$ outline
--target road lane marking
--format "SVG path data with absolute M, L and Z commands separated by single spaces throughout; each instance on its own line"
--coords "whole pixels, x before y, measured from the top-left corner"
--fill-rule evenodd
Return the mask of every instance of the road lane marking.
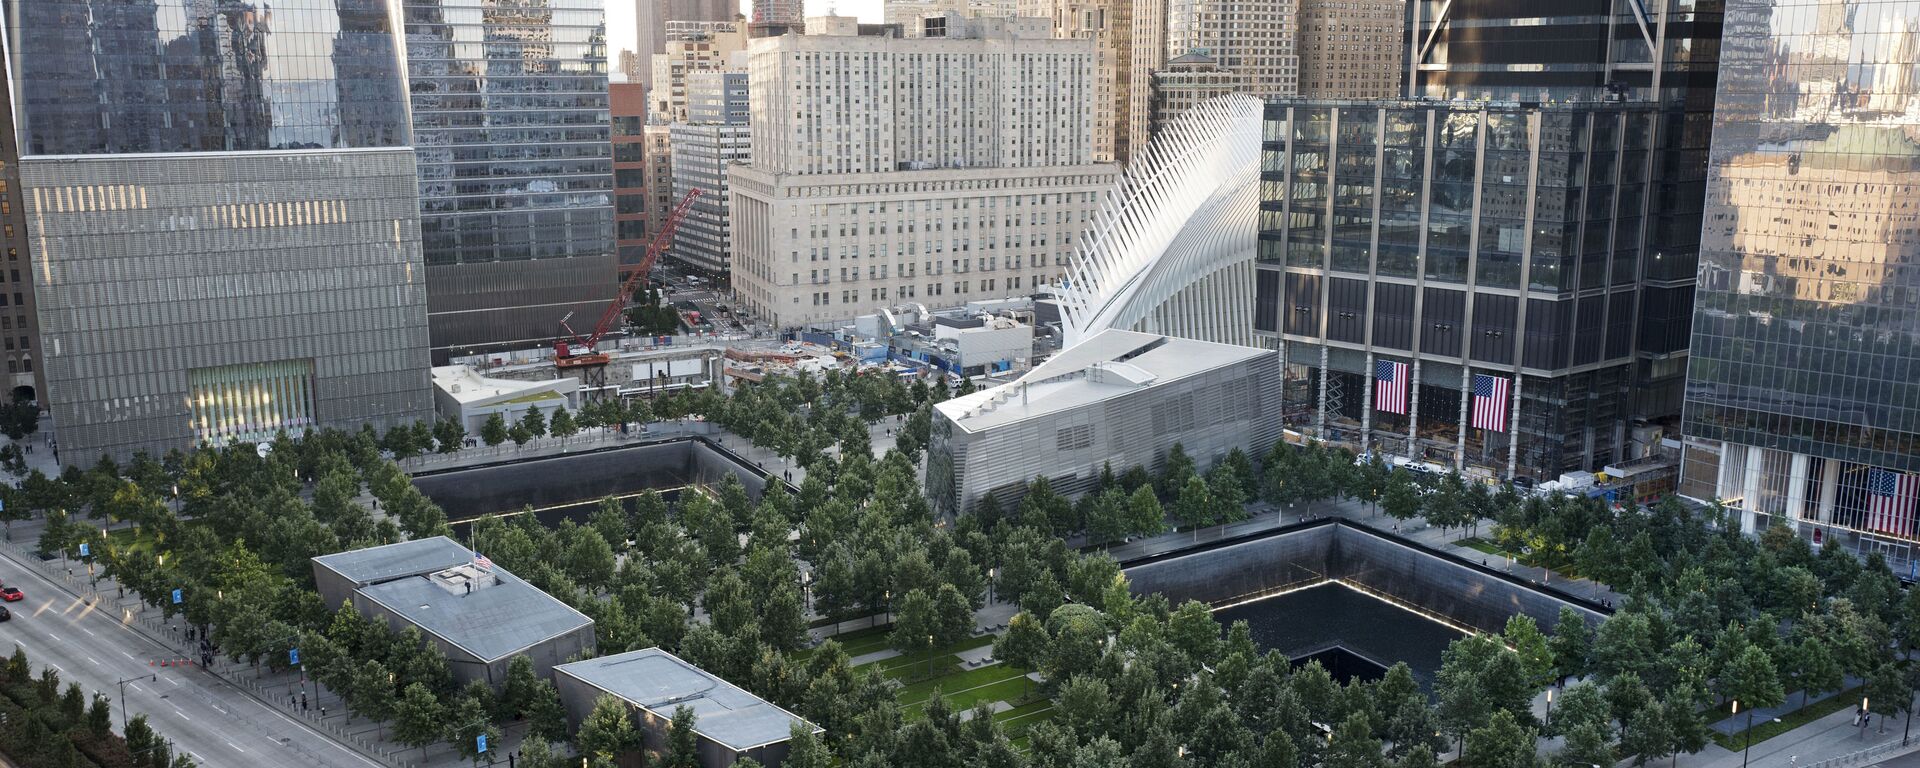
M 176 713 L 180 715 L 184 719 L 185 719 L 191 722 L 192 718 L 184 713 L 184 711 L 180 710 L 176 704 Z
M 119 650 L 122 654 L 131 660 L 138 661 L 137 657 L 135 657 L 131 654 L 124 650 Z
M 87 633 L 90 636 L 97 636 L 92 631 L 85 628 L 86 627 L 81 627 L 83 631 Z
M 230 741 L 226 741 L 225 743 L 236 750 L 244 753 L 246 750 L 236 745 Z
M 89 656 L 87 658 L 90 664 L 96 666 L 99 664 L 96 660 Z

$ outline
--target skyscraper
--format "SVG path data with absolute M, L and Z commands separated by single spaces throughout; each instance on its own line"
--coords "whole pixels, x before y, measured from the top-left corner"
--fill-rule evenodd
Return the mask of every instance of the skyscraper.
M 797 28 L 804 24 L 806 14 L 803 0 L 752 0 L 752 22 L 756 24 L 792 27 Z
M 1299 60 L 1299 94 L 1311 98 L 1376 99 L 1399 96 L 1403 68 L 1400 43 L 1404 35 L 1406 0 L 1299 0 L 1296 50 Z
M 672 21 L 713 22 L 733 21 L 739 14 L 735 0 L 612 0 L 616 2 L 633 2 L 636 9 L 636 52 L 640 69 L 638 83 L 649 90 L 653 85 L 653 75 L 650 68 L 653 55 L 665 52 L 667 39 L 666 23 Z
M 404 0 L 414 140 L 419 152 L 421 226 L 430 287 L 429 310 L 435 360 L 494 349 L 531 347 L 549 342 L 567 312 L 596 313 L 616 292 L 605 27 L 601 0 L 553 0 L 547 3 L 498 3 L 491 0 Z
M 678 202 L 696 188 L 704 193 L 694 202 L 675 232 L 672 257 L 692 270 L 723 284 L 728 280 L 731 256 L 728 179 L 728 166 L 750 160 L 748 77 L 745 71 L 704 71 L 687 74 L 688 119 L 670 127 L 672 199 Z
M 103 3 L 90 0 L 0 0 L 5 16 L 23 208 L 30 241 L 47 392 L 65 462 L 87 465 L 98 457 L 268 438 L 317 426 L 391 425 L 431 415 L 414 152 L 407 145 L 407 109 L 398 30 L 391 22 L 391 0 L 317 0 L 269 14 L 263 4 L 174 0 Z
M 1697 497 L 1721 499 L 1740 510 L 1747 530 L 1785 524 L 1827 546 L 1885 552 L 1903 561 L 1916 534 L 1916 480 L 1920 480 L 1920 211 L 1920 96 L 1912 74 L 1920 59 L 1920 2 L 1728 0 L 1713 139 L 1685 411 L 1684 488 Z
M 1127 154 L 1129 83 L 1132 69 L 1131 22 L 1132 0 L 1024 0 L 1020 9 L 1021 16 L 1045 18 L 1051 22 L 1054 36 L 1060 38 L 1084 38 L 1094 40 L 1096 67 L 1094 115 L 1094 159 L 1099 162 L 1113 162 Z

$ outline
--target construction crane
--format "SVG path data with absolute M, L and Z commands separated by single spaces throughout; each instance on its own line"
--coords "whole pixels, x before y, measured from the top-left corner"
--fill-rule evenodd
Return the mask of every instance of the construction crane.
M 609 332 L 624 314 L 635 288 L 648 274 L 658 258 L 671 244 L 673 234 L 694 201 L 703 194 L 703 190 L 694 187 L 664 219 L 640 262 L 634 266 L 615 297 L 609 302 L 591 333 L 583 337 L 568 324 L 573 314 L 569 313 L 559 322 L 565 333 L 554 342 L 554 365 L 564 375 L 578 369 L 583 385 L 590 390 L 605 386 L 605 368 L 611 360 L 610 354 L 597 351 L 597 345 Z

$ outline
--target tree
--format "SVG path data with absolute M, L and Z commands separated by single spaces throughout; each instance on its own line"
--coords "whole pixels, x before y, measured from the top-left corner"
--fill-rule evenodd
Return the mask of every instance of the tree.
M 1166 514 L 1151 486 L 1143 484 L 1137 487 L 1129 497 L 1127 503 L 1127 529 L 1135 535 L 1147 536 L 1158 535 L 1164 531 Z
M 537 404 L 530 404 L 528 408 L 517 424 L 534 437 L 540 437 L 547 434 L 547 420 Z
M 932 649 L 936 644 L 940 625 L 933 600 L 923 590 L 913 589 L 901 598 L 895 613 L 894 627 L 889 636 L 889 645 L 904 655 L 911 655 Z
M 1381 743 L 1372 736 L 1372 730 L 1364 713 L 1354 711 L 1343 721 L 1332 736 L 1326 757 L 1322 765 L 1326 768 L 1386 768 L 1387 763 L 1383 756 Z
M 619 698 L 610 694 L 600 696 L 582 723 L 574 741 L 581 754 L 599 760 L 613 761 L 639 743 L 637 734 L 629 717 L 627 705 Z
M 936 644 L 943 646 L 959 642 L 972 635 L 974 627 L 974 610 L 970 601 L 951 584 L 941 584 L 934 598 L 935 634 Z
M 554 740 L 564 739 L 567 726 L 565 712 L 554 683 L 547 680 L 541 680 L 537 682 L 525 712 L 532 733 Z
M 1566 730 L 1564 745 L 1557 755 L 1557 764 L 1564 766 L 1610 766 L 1617 762 L 1609 738 L 1610 730 L 1604 724 L 1584 723 Z
M 1805 637 L 1792 647 L 1788 669 L 1794 683 L 1802 692 L 1802 707 L 1806 706 L 1811 695 L 1840 689 L 1844 682 L 1841 667 L 1824 642 L 1815 637 Z
M 1468 734 L 1465 754 L 1475 768 L 1536 768 L 1541 764 L 1536 752 L 1536 738 L 1533 732 L 1522 727 L 1510 712 L 1502 710 L 1494 713 L 1485 725 L 1473 730 Z
M 4 433 L 10 440 L 19 441 L 38 430 L 39 406 L 33 402 L 16 399 L 0 405 L 0 433 Z
M 564 406 L 559 406 L 551 418 L 549 429 L 552 435 L 564 441 L 578 432 L 579 427 L 575 419 Z
M 1197 529 L 1211 522 L 1215 511 L 1212 494 L 1206 482 L 1200 476 L 1189 474 L 1185 482 L 1181 487 L 1173 506 L 1173 516 L 1179 524 Z
M 1782 704 L 1785 695 L 1776 670 L 1771 660 L 1763 649 L 1749 645 L 1721 675 L 1720 683 L 1725 696 L 1738 702 L 1741 709 L 1747 713 L 1750 724 L 1753 710 Z
M 1188 480 L 1196 474 L 1195 462 L 1186 452 L 1182 444 L 1176 442 L 1170 449 L 1162 467 L 1161 473 L 1156 481 L 1160 494 L 1167 498 L 1173 498 L 1187 486 Z
M 393 676 L 380 661 L 369 659 L 354 668 L 351 678 L 349 704 L 354 711 L 366 718 L 377 721 L 385 721 L 393 716 L 396 702 L 393 687 Z
M 1420 498 L 1412 483 L 1404 478 L 1404 473 L 1394 471 L 1381 500 L 1381 506 L 1387 514 L 1397 520 L 1405 521 L 1419 514 L 1420 506 Z
M 440 740 L 445 719 L 445 711 L 437 696 L 425 686 L 416 682 L 406 686 L 395 709 L 395 738 L 401 743 L 411 747 L 423 748 Z
M 807 725 L 797 722 L 790 726 L 789 752 L 782 764 L 783 768 L 832 768 L 834 759 L 826 747 Z
M 498 715 L 504 718 L 512 718 L 524 715 L 533 699 L 539 679 L 535 673 L 530 658 L 523 653 L 510 659 L 504 682 L 498 699 L 500 711 Z
M 698 736 L 694 729 L 696 717 L 692 708 L 684 705 L 676 706 L 670 723 L 668 735 L 668 749 L 663 768 L 700 768 Z
M 1592 642 L 1591 628 L 1574 607 L 1562 605 L 1560 609 L 1549 644 L 1553 656 L 1555 673 L 1563 683 L 1568 678 L 1584 675 L 1588 668 Z
M 490 447 L 497 446 L 509 439 L 509 431 L 501 413 L 496 412 L 490 415 L 483 425 L 480 434 L 483 442 Z
M 466 429 L 460 421 L 452 418 L 443 418 L 435 423 L 433 427 L 433 437 L 438 446 L 437 450 L 441 453 L 451 453 L 461 449 L 467 435 Z
M 1548 640 L 1540 631 L 1534 620 L 1525 614 L 1517 613 L 1508 619 L 1503 632 L 1504 642 L 1518 654 L 1520 663 L 1530 686 L 1538 688 L 1545 685 L 1554 678 L 1555 659 Z

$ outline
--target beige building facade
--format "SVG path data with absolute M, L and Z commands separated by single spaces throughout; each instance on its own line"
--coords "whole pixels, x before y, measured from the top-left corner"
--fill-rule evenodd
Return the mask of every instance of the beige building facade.
M 1298 0 L 1298 93 L 1307 98 L 1386 99 L 1399 97 L 1404 56 L 1405 0 Z
M 739 21 L 672 24 L 664 52 L 652 56 L 652 88 L 649 92 L 650 119 L 661 122 L 688 122 L 687 77 L 689 73 L 704 71 L 738 70 L 744 67 L 748 36 L 746 23 Z

